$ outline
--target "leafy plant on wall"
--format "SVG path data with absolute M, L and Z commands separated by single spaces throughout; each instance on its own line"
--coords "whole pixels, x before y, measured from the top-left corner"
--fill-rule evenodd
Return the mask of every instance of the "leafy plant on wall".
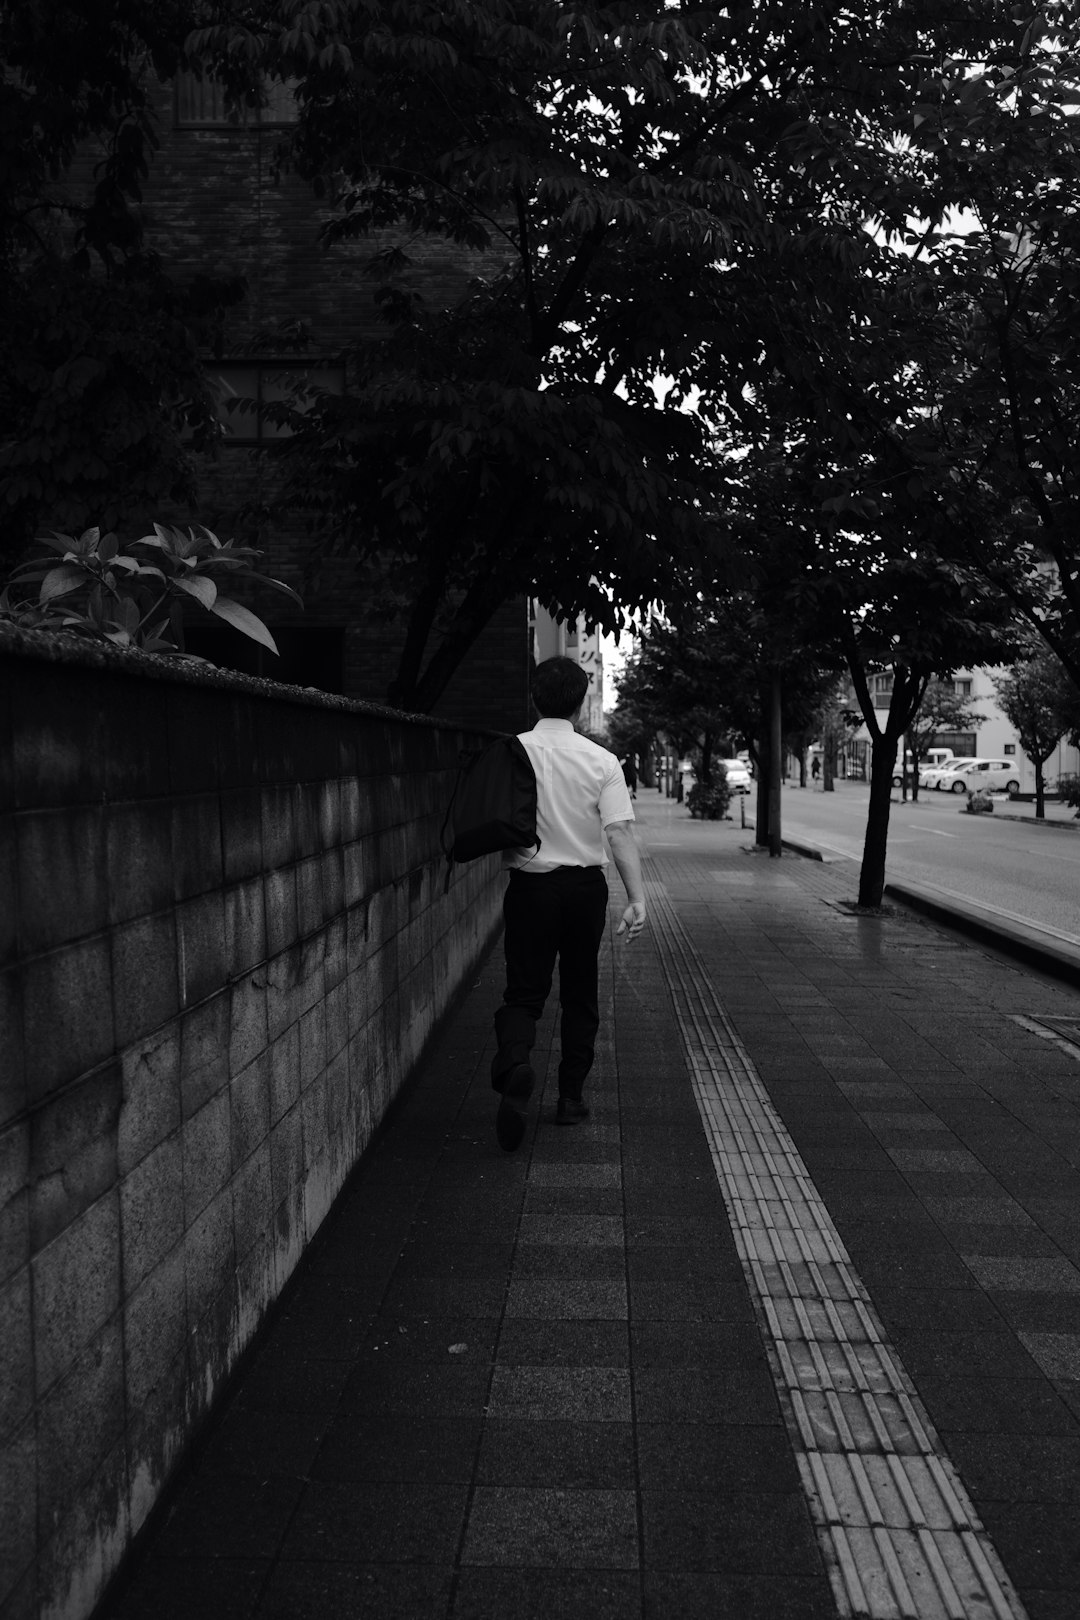
M 77 538 L 56 533 L 37 542 L 45 551 L 17 568 L 8 587 L 0 595 L 0 620 L 31 628 L 66 631 L 118 645 L 171 655 L 184 654 L 184 617 L 195 607 L 220 619 L 277 654 L 277 648 L 269 629 L 259 616 L 220 588 L 238 580 L 256 581 L 285 593 L 302 607 L 301 597 L 287 584 L 259 573 L 253 564 L 263 553 L 218 537 L 208 528 L 170 528 L 154 523 L 154 532 L 127 543 L 123 550 L 116 534 L 91 527 Z

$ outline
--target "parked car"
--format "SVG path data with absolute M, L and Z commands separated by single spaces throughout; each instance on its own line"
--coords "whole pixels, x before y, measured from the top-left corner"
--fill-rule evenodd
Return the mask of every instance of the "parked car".
M 993 759 L 977 759 L 954 770 L 944 773 L 937 785 L 937 790 L 958 793 L 1004 789 L 1011 793 L 1018 792 L 1020 786 L 1019 769 L 1015 760 Z
M 942 777 L 963 767 L 977 762 L 978 756 L 961 756 L 952 758 L 943 763 L 929 765 L 920 771 L 919 784 L 920 788 L 937 788 Z
M 735 758 L 718 761 L 725 767 L 727 785 L 732 793 L 749 793 L 751 789 L 751 778 L 749 768 L 743 760 Z

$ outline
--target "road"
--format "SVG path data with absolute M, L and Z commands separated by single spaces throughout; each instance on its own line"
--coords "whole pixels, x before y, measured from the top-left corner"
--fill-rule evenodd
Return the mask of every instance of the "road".
M 963 813 L 953 796 L 924 792 L 917 803 L 894 802 L 891 811 L 886 880 L 912 879 L 983 904 L 1080 941 L 1080 831 L 1056 830 L 991 814 L 974 816 Z M 783 797 L 783 836 L 806 840 L 831 854 L 861 861 L 868 803 L 868 786 L 854 782 L 837 782 L 835 792 L 826 795 L 820 788 L 786 786 Z

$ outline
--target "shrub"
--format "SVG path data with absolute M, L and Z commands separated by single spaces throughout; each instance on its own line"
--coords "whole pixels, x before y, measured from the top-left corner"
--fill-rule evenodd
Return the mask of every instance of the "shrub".
M 1068 806 L 1080 810 L 1080 775 L 1073 773 L 1067 773 L 1059 776 L 1056 785 L 1055 791 Z
M 300 597 L 289 585 L 258 573 L 253 564 L 262 552 L 221 540 L 208 529 L 167 528 L 155 523 L 154 533 L 130 542 L 122 552 L 117 536 L 92 527 L 77 538 L 55 533 L 36 542 L 47 553 L 18 566 L 0 597 L 0 619 L 28 628 L 61 630 L 123 646 L 172 655 L 183 654 L 183 616 L 194 604 L 277 653 L 271 632 L 255 613 L 219 590 L 219 582 L 249 578 L 284 592 L 302 606 Z
M 727 813 L 730 801 L 730 791 L 728 787 L 724 768 L 719 765 L 713 778 L 709 783 L 695 782 L 687 797 L 687 806 L 693 818 L 714 820 L 723 818 Z

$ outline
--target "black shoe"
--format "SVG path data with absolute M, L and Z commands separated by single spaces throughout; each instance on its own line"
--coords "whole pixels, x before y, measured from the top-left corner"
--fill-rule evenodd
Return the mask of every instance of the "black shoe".
M 533 1089 L 535 1078 L 531 1066 L 526 1063 L 515 1065 L 507 1074 L 502 1085 L 502 1093 L 496 1117 L 496 1134 L 500 1147 L 507 1152 L 515 1152 L 520 1145 L 525 1133 L 527 1105 Z
M 576 1125 L 590 1116 L 590 1107 L 581 1101 L 567 1097 L 560 1096 L 557 1103 L 556 1118 L 557 1124 L 567 1126 Z

